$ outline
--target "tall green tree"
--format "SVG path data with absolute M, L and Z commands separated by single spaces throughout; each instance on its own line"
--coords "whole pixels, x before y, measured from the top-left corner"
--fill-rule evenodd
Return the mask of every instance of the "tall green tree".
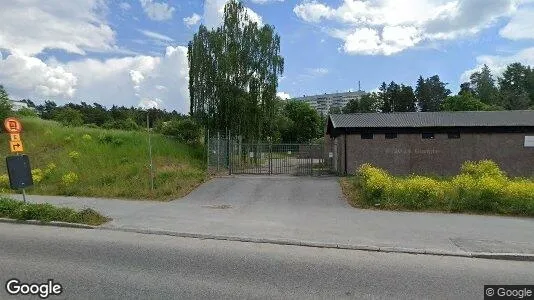
M 481 111 L 499 110 L 503 109 L 494 105 L 489 105 L 483 102 L 470 93 L 465 93 L 463 94 L 454 96 L 450 96 L 443 102 L 442 107 L 442 111 Z
M 385 113 L 392 112 L 393 108 L 391 100 L 388 93 L 388 86 L 384 81 L 380 86 L 379 88 L 378 95 L 379 100 L 381 104 L 380 109 L 380 111 Z
M 415 112 L 416 110 L 416 99 L 413 88 L 411 86 L 407 86 L 403 84 L 400 85 L 400 91 L 399 89 L 398 95 L 394 102 L 395 111 L 400 112 Z
M 241 2 L 234 0 L 229 0 L 224 9 L 223 25 L 210 31 L 203 24 L 188 45 L 190 108 L 191 115 L 201 124 L 212 130 L 230 130 L 236 134 L 242 135 L 245 140 L 258 140 L 274 134 L 275 102 L 279 76 L 283 73 L 284 61 L 280 54 L 280 38 L 271 25 L 265 25 L 260 28 L 257 23 L 251 21 L 246 9 Z
M 475 93 L 473 89 L 471 87 L 471 83 L 469 82 L 465 82 L 460 85 L 460 90 L 458 94 L 459 95 L 464 95 L 469 94 L 473 95 Z
M 500 99 L 500 105 L 509 110 L 520 110 L 529 108 L 532 104 L 529 94 L 529 87 L 528 80 L 531 70 L 520 63 L 514 63 L 507 66 L 502 76 L 498 80 L 500 89 L 499 93 Z
M 9 117 L 12 112 L 12 108 L 10 100 L 8 94 L 2 85 L 0 85 L 0 121 L 2 121 L 2 123 L 5 118 Z
M 474 92 L 475 96 L 479 99 L 484 103 L 489 105 L 493 105 L 497 104 L 498 98 L 498 90 L 495 84 L 495 80 L 488 66 L 484 64 L 483 68 L 478 72 L 473 73 L 470 77 L 470 85 Z
M 439 111 L 442 104 L 451 93 L 451 92 L 446 86 L 447 84 L 441 81 L 438 75 L 435 75 L 424 80 L 420 75 L 416 88 L 415 93 L 419 107 L 420 107 L 421 111 Z
M 316 138 L 321 137 L 322 131 L 318 129 L 321 128 L 321 118 L 318 112 L 307 103 L 300 101 L 293 101 L 286 102 L 283 112 L 284 116 L 283 120 L 286 122 L 285 126 L 282 130 L 281 135 L 283 142 L 292 143 L 294 142 L 299 143 L 308 142 Z
M 365 113 L 378 112 L 381 105 L 378 94 L 374 93 L 368 93 L 364 94 L 358 99 L 351 99 L 343 109 L 343 113 Z

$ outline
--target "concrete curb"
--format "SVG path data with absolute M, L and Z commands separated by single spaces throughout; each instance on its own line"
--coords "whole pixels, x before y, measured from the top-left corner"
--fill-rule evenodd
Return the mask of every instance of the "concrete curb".
M 60 227 L 73 228 L 89 229 L 93 229 L 97 228 L 97 226 L 75 223 L 70 223 L 66 222 L 56 221 L 45 222 L 37 220 L 21 220 L 5 218 L 0 218 L 0 223 L 23 224 L 33 225 L 50 226 Z
M 186 238 L 191 238 L 211 240 L 238 241 L 238 242 L 259 243 L 282 245 L 300 246 L 318 248 L 353 250 L 373 252 L 394 253 L 399 253 L 419 255 L 447 256 L 458 257 L 488 259 L 522 261 L 534 261 L 534 254 L 516 253 L 493 253 L 477 252 L 455 251 L 450 251 L 435 249 L 426 249 L 395 247 L 382 247 L 367 245 L 343 244 L 317 242 L 280 239 L 246 237 L 219 235 L 190 233 L 161 230 L 157 230 L 130 228 L 125 228 L 102 225 L 96 229 L 138 233 L 145 234 L 163 235 Z
M 96 226 L 74 223 L 62 222 L 58 221 L 44 222 L 37 220 L 20 220 L 4 218 L 0 218 L 0 223 L 22 224 L 46 226 L 86 229 L 93 229 L 117 231 L 147 234 L 172 236 L 176 237 L 212 240 L 235 241 L 253 243 L 260 243 L 280 245 L 300 246 L 318 248 L 353 250 L 372 252 L 395 253 L 422 255 L 447 256 L 473 258 L 520 261 L 534 261 L 534 254 L 520 253 L 500 253 L 478 252 L 450 251 L 435 249 L 425 249 L 398 247 L 382 247 L 367 245 L 342 244 L 294 240 L 246 237 L 219 235 L 178 232 L 163 230 L 140 229 L 134 228 L 124 228 L 104 225 Z

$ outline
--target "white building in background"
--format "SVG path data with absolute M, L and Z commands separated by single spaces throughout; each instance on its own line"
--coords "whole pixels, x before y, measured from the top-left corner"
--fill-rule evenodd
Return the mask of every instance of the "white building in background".
M 18 111 L 23 108 L 29 108 L 27 104 L 23 102 L 14 100 L 10 100 L 10 103 L 12 107 L 13 112 L 14 111 Z
M 290 100 L 302 101 L 306 102 L 320 113 L 326 116 L 331 108 L 338 108 L 342 109 L 349 101 L 354 100 L 358 100 L 366 93 L 360 90 L 360 91 L 351 92 L 347 92 L 328 94 L 308 96 L 304 95 L 305 96 L 297 98 L 293 98 Z

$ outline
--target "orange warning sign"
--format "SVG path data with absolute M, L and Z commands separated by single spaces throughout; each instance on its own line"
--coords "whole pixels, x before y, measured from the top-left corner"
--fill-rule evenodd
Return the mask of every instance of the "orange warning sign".
M 21 141 L 20 136 L 21 135 L 17 133 L 13 133 L 11 134 L 10 135 L 10 140 L 14 142 L 19 142 Z
M 5 130 L 9 133 L 20 133 L 22 129 L 22 127 L 21 123 L 18 119 L 10 117 L 5 119 L 4 124 Z
M 10 148 L 11 152 L 23 152 L 23 146 L 21 141 L 10 141 Z

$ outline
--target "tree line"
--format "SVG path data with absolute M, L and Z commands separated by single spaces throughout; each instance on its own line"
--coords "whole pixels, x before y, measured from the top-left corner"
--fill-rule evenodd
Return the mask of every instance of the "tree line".
M 507 66 L 501 77 L 495 78 L 488 66 L 484 65 L 480 71 L 475 72 L 470 76 L 469 81 L 461 84 L 459 93 L 453 96 L 446 83 L 442 82 L 437 74 L 426 79 L 420 76 L 414 89 L 410 86 L 393 82 L 387 84 L 383 82 L 377 92 L 367 93 L 358 100 L 352 100 L 343 109 L 333 109 L 329 113 L 386 112 L 444 111 L 517 110 L 534 109 L 534 68 L 517 63 L 512 63 Z
M 155 108 L 147 109 L 112 105 L 111 109 L 97 103 L 89 104 L 83 101 L 79 104 L 69 103 L 62 105 L 58 105 L 53 101 L 47 100 L 38 105 L 28 98 L 20 101 L 28 105 L 29 109 L 22 109 L 16 112 L 12 112 L 8 94 L 0 84 L 0 120 L 12 115 L 17 115 L 23 117 L 37 117 L 47 120 L 54 120 L 66 126 L 83 126 L 97 128 L 127 130 L 146 130 L 147 113 L 149 117 L 149 126 L 156 132 L 175 137 L 182 141 L 190 143 L 197 142 L 202 137 L 205 127 L 199 124 L 190 116 L 178 113 L 174 110 L 170 112 L 165 110 Z M 295 101 L 285 101 L 277 97 L 273 101 L 272 129 L 271 142 L 307 142 L 322 136 L 325 119 L 306 103 Z

